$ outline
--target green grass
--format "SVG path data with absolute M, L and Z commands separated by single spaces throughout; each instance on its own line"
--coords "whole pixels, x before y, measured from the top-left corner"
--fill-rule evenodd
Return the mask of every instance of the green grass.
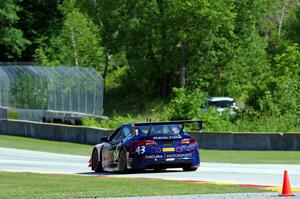
M 212 162 L 229 163 L 258 164 L 300 164 L 300 151 L 244 151 L 224 150 L 200 150 L 201 160 L 201 161 L 206 162 Z
M 263 190 L 257 189 L 247 188 L 239 186 L 208 184 L 195 184 L 184 182 L 165 180 L 149 180 L 139 179 L 117 178 L 101 178 L 93 176 L 63 175 L 37 174 L 27 173 L 0 172 L 0 198 L 26 198 L 30 199 L 37 198 L 71 198 L 86 197 L 93 198 L 98 197 L 143 196 L 166 195 L 202 194 L 220 193 L 257 192 L 263 192 Z
M 253 163 L 262 164 L 300 164 L 300 151 L 245 151 L 223 150 L 200 150 L 201 160 L 203 162 L 211 162 L 234 163 L 240 163 L 249 164 Z M 49 152 L 70 154 L 79 155 L 85 155 L 89 156 L 91 152 L 93 146 L 89 145 L 79 144 L 64 142 L 50 141 L 38 139 L 13 136 L 0 135 L 0 147 L 16 148 L 21 149 L 26 149 L 38 151 L 42 151 Z
M 24 137 L 12 136 L 0 135 L 0 147 L 4 147 L 21 149 L 25 149 L 37 151 L 50 152 L 66 154 L 83 155 L 90 155 L 93 146 L 91 145 L 80 144 L 67 142 L 51 141 L 39 139 L 30 138 Z

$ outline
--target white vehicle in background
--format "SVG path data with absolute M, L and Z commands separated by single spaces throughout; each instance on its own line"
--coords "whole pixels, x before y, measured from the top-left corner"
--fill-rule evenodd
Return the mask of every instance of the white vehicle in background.
M 203 109 L 201 110 L 203 111 L 207 111 L 209 107 L 215 107 L 216 109 L 220 114 L 221 115 L 226 112 L 227 113 L 231 116 L 236 116 L 238 109 L 238 108 L 234 99 L 230 97 L 209 97 L 211 98 L 207 98 Z

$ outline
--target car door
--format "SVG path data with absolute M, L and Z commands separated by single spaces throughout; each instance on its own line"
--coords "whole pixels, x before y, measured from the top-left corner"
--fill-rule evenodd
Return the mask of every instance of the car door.
M 113 155 L 113 163 L 114 167 L 118 167 L 119 161 L 119 155 L 122 148 L 123 150 L 123 147 L 124 143 L 128 141 L 132 136 L 131 131 L 131 127 L 126 125 L 124 125 L 120 132 L 117 136 L 116 135 L 112 141 L 110 150 Z
M 122 127 L 120 127 L 114 131 L 110 136 L 108 139 L 108 141 L 104 144 L 102 152 L 102 163 L 105 169 L 105 170 L 109 170 L 115 167 L 114 162 L 114 145 L 116 141 L 117 138 L 121 132 Z

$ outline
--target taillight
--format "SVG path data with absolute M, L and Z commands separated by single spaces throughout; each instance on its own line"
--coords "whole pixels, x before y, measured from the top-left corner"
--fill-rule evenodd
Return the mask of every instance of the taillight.
M 195 144 L 196 142 L 197 141 L 193 138 L 188 138 L 186 139 L 182 139 L 180 143 L 183 144 Z
M 156 145 L 156 142 L 153 140 L 138 140 L 134 142 L 133 145 L 136 146 L 149 146 Z

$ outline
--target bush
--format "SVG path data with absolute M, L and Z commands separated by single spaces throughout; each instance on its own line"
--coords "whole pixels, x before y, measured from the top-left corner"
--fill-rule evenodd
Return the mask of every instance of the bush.
M 209 108 L 206 112 L 201 111 L 201 107 L 204 105 L 205 99 L 206 94 L 200 90 L 189 91 L 189 92 L 184 89 L 180 88 L 181 89 L 173 88 L 173 98 L 168 106 L 165 111 L 161 119 L 166 120 L 186 120 L 199 119 L 203 120 L 203 127 L 205 131 L 215 131 L 225 129 L 233 129 L 233 125 L 230 121 L 231 119 L 228 114 L 225 113 L 221 115 L 215 108 Z
M 182 88 L 173 88 L 173 98 L 165 110 L 163 115 L 160 119 L 174 120 L 195 119 L 197 118 L 199 113 L 200 109 L 203 105 L 205 97 L 205 93 L 199 90 L 191 91 L 189 91 L 189 92 Z
M 85 117 L 83 120 L 83 125 L 86 126 L 92 126 L 102 128 L 110 129 L 114 129 L 124 123 L 128 123 L 140 121 L 145 121 L 146 119 L 140 116 L 134 117 L 133 116 L 129 114 L 126 116 L 119 116 L 115 114 L 111 117 L 111 118 L 98 121 L 96 119 Z

